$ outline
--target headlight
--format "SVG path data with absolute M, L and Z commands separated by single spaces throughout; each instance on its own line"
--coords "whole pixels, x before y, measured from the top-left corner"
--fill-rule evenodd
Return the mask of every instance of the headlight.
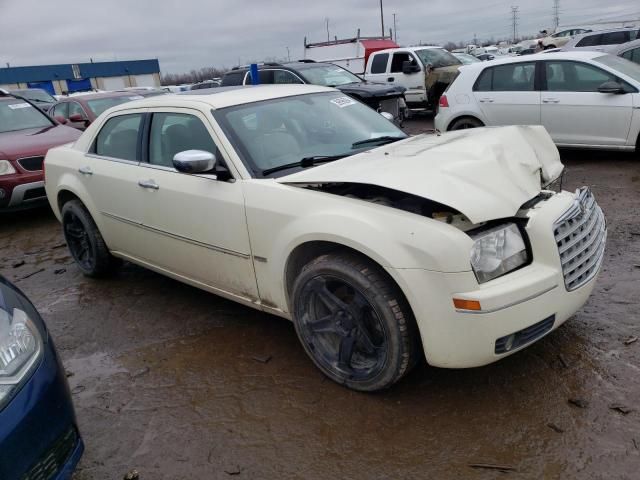
M 471 236 L 475 241 L 471 251 L 470 258 L 472 267 L 479 283 L 483 283 L 503 275 L 527 263 L 529 259 L 524 241 L 518 227 L 514 224 L 507 224 Z
M 36 327 L 23 310 L 15 308 L 11 314 L 6 310 L 0 308 L 0 409 L 10 397 L 12 393 L 31 372 L 42 351 L 42 339 Z
M 0 160 L 0 176 L 3 175 L 7 175 L 16 173 L 16 170 L 8 160 Z

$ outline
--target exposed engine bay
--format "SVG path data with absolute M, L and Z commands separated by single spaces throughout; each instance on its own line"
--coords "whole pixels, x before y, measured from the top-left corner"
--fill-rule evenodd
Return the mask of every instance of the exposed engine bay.
M 402 210 L 449 224 L 463 231 L 471 230 L 482 225 L 473 223 L 463 214 L 445 205 L 418 196 L 379 186 L 365 184 L 343 183 L 327 183 L 307 185 L 306 188 L 342 196 Z

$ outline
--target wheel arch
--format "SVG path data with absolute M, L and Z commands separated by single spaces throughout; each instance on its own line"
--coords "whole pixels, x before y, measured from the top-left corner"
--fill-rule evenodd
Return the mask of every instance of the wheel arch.
M 482 126 L 486 126 L 486 123 L 476 115 L 469 113 L 463 113 L 455 117 L 450 120 L 447 126 L 447 131 L 451 131 L 451 128 L 454 123 L 464 118 L 468 118 L 476 120 L 482 124 Z

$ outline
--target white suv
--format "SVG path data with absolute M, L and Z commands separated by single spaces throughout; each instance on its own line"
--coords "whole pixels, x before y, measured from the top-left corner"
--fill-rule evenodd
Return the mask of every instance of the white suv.
M 603 214 L 589 190 L 555 193 L 543 187 L 563 172 L 558 152 L 543 128 L 512 127 L 409 137 L 377 112 L 334 89 L 305 85 L 268 85 L 256 87 L 218 88 L 214 94 L 162 95 L 115 107 L 100 116 L 74 144 L 50 150 L 46 158 L 46 189 L 51 206 L 62 224 L 68 247 L 79 268 L 89 276 L 105 275 L 124 259 L 256 309 L 291 319 L 306 353 L 328 377 L 353 389 L 370 391 L 388 387 L 405 375 L 423 354 L 433 366 L 457 368 L 484 365 L 516 352 L 558 327 L 583 305 L 593 289 L 602 261 L 607 231 Z
M 543 125 L 558 146 L 628 150 L 633 151 L 640 141 L 640 66 L 621 58 L 596 52 L 556 52 L 552 54 L 542 54 L 498 60 L 488 63 L 472 64 L 460 68 L 460 74 L 441 98 L 435 125 L 438 130 L 444 131 L 486 126 L 519 125 Z

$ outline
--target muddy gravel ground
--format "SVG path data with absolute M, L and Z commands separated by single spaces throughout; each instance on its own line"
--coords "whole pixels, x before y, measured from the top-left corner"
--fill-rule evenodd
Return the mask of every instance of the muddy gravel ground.
M 628 343 L 640 334 L 640 158 L 627 154 L 561 152 L 568 169 L 565 186 L 569 189 L 590 184 L 608 218 L 609 240 L 603 269 L 591 300 L 562 327 L 528 349 L 496 364 L 471 370 L 441 370 L 422 364 L 391 390 L 377 394 L 357 394 L 327 381 L 306 357 L 290 322 L 252 310 L 127 263 L 115 278 L 95 281 L 82 276 L 69 257 L 58 222 L 47 208 L 0 217 L 0 272 L 18 285 L 36 304 L 49 326 L 66 367 L 86 450 L 74 479 L 119 479 L 131 469 L 137 469 L 142 480 L 239 478 L 260 479 L 344 479 L 491 478 L 638 479 L 640 467 L 640 342 Z M 410 132 L 424 131 L 430 123 L 416 119 L 407 125 Z M 474 468 L 469 464 L 499 464 L 509 471 Z

